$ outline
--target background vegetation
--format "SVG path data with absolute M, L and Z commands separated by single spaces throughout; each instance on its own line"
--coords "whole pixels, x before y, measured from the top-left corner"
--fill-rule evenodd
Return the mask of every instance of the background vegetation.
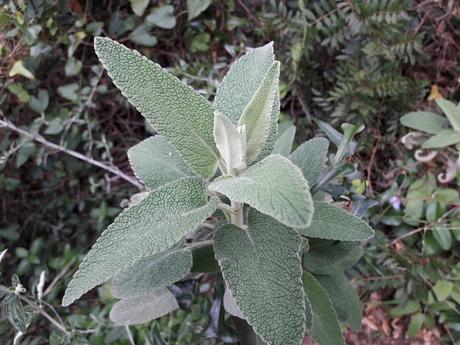
M 379 233 L 368 245 L 364 258 L 349 272 L 367 304 L 361 334 L 347 333 L 350 343 L 399 344 L 456 344 L 460 338 L 460 217 L 458 147 L 441 148 L 432 160 L 414 157 L 415 146 L 399 140 L 410 131 L 399 123 L 403 114 L 418 109 L 437 109 L 433 99 L 441 97 L 460 102 L 460 9 L 457 1 L 335 0 L 305 1 L 182 1 L 0 0 L 0 250 L 8 249 L 1 266 L 2 284 L 16 286 L 17 278 L 35 299 L 40 273 L 45 272 L 45 285 L 39 307 L 25 303 L 30 326 L 17 344 L 130 344 L 130 336 L 139 343 L 162 344 L 217 344 L 237 342 L 226 322 L 218 292 L 208 289 L 215 276 L 200 276 L 178 288 L 184 310 L 153 323 L 128 330 L 112 326 L 106 315 L 114 301 L 105 288 L 94 291 L 71 308 L 59 308 L 63 291 L 82 256 L 137 190 L 126 156 L 127 149 L 153 132 L 114 87 L 95 56 L 92 44 L 94 35 L 109 36 L 143 53 L 210 98 L 230 63 L 248 48 L 274 41 L 277 57 L 282 62 L 282 121 L 296 124 L 298 142 L 320 133 L 314 120 L 323 120 L 338 129 L 341 122 L 364 123 L 367 129 L 357 137 L 360 149 L 349 161 L 359 168 L 336 192 L 346 205 L 351 199 L 355 208 L 373 205 L 366 214 Z M 3 307 L 0 319 L 0 343 L 11 343 L 15 333 Z M 65 332 L 52 325 L 39 311 L 61 315 L 57 318 L 65 327 Z M 454 168 L 454 178 L 446 182 L 437 176 Z

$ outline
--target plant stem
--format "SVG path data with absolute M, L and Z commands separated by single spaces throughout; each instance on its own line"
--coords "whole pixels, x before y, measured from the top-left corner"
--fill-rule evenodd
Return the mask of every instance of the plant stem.
M 230 214 L 231 219 L 231 223 L 239 227 L 243 227 L 244 225 L 244 220 L 243 207 L 242 203 L 231 201 L 231 207 L 234 211 L 235 212 Z

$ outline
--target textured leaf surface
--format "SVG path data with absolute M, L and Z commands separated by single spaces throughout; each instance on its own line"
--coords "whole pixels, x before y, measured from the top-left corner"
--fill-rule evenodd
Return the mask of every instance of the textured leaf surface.
M 263 213 L 268 214 L 287 226 L 298 227 L 305 227 L 310 224 L 313 214 L 313 202 L 309 190 L 308 184 L 299 168 L 286 158 L 279 155 L 271 155 L 258 163 L 250 167 L 237 177 L 232 177 L 224 176 L 215 180 L 209 185 L 209 189 L 225 195 L 231 200 L 248 204 Z
M 145 323 L 165 315 L 179 308 L 179 306 L 173 294 L 167 289 L 167 288 L 163 288 L 144 295 L 124 299 L 115 304 L 111 310 L 110 315 L 110 319 L 117 324 L 122 325 L 131 325 Z
M 224 114 L 215 111 L 214 126 L 214 139 L 222 160 L 223 160 L 226 169 L 223 173 L 233 174 L 246 168 L 246 141 L 244 132 L 240 133 L 236 127 Z
M 190 272 L 192 265 L 192 253 L 188 248 L 176 246 L 160 253 L 150 256 L 144 257 L 137 261 L 131 266 L 119 273 L 114 279 L 112 283 L 112 294 L 116 297 L 122 298 L 136 296 L 146 294 L 159 288 L 165 287 L 178 281 L 183 278 Z
M 304 264 L 308 271 L 317 274 L 331 274 L 334 270 L 339 268 L 344 270 L 349 268 L 357 262 L 362 255 L 364 249 L 359 244 L 359 242 L 342 242 L 336 243 L 336 241 L 317 240 L 321 242 L 315 245 L 311 239 L 310 242 L 310 249 L 304 255 Z
M 455 131 L 452 129 L 446 129 L 433 136 L 422 144 L 422 148 L 426 149 L 441 148 L 459 143 L 460 143 L 460 133 Z
M 239 120 L 239 126 L 244 125 L 246 126 L 246 155 L 249 164 L 257 158 L 263 147 L 270 133 L 271 121 L 271 113 L 279 87 L 279 72 L 280 64 L 276 60 L 268 71 L 259 87 L 243 113 Z
M 303 276 L 303 281 L 306 295 L 312 309 L 312 325 L 309 335 L 320 345 L 345 345 L 345 343 L 337 317 L 336 313 L 332 306 L 331 301 L 326 291 L 310 273 L 306 272 Z
M 237 305 L 236 302 L 229 289 L 225 289 L 224 295 L 223 298 L 223 304 L 225 309 L 229 314 L 239 318 L 242 319 L 246 319 Z
M 318 281 L 326 290 L 331 299 L 332 304 L 340 320 L 348 322 L 351 327 L 356 331 L 359 331 L 361 327 L 362 307 L 359 297 L 354 287 L 343 272 L 338 271 L 332 275 L 319 275 L 315 276 Z
M 249 213 L 249 228 L 245 230 L 230 224 L 220 227 L 215 234 L 215 252 L 223 273 L 224 278 L 240 310 L 262 339 L 270 345 L 299 345 L 305 330 L 305 304 L 301 278 L 301 269 L 299 253 L 301 245 L 301 238 L 291 229 L 286 227 L 269 217 L 251 209 Z
M 448 125 L 448 120 L 445 118 L 435 113 L 429 112 L 418 111 L 406 114 L 400 118 L 400 122 L 405 126 L 417 130 L 432 134 L 436 134 L 443 130 L 446 125 Z
M 290 155 L 295 136 L 296 130 L 296 126 L 290 124 L 282 128 L 280 127 L 279 135 L 274 143 L 273 147 L 272 154 L 279 154 L 285 157 L 287 157 Z
M 214 174 L 218 157 L 213 137 L 213 109 L 211 104 L 196 92 L 156 64 L 141 55 L 110 39 L 98 37 L 94 39 L 96 53 L 116 85 L 128 99 L 150 122 L 154 128 L 170 142 L 174 145 L 193 170 L 202 176 L 209 177 Z
M 187 165 L 173 145 L 168 142 L 164 137 L 157 135 L 157 136 L 146 139 L 128 150 L 128 154 L 129 160 L 136 176 L 140 180 L 151 189 L 155 189 L 170 182 L 186 177 L 193 176 L 194 174 L 190 167 Z
M 305 142 L 296 149 L 289 157 L 291 161 L 299 167 L 302 171 L 310 186 L 311 186 L 318 180 L 326 162 L 329 143 L 327 139 L 323 138 L 314 138 Z
M 156 254 L 172 246 L 190 230 L 195 226 L 201 223 L 215 211 L 219 202 L 219 198 L 212 198 L 208 203 L 204 183 L 198 178 L 186 178 L 168 184 L 150 193 L 147 197 L 137 204 L 123 211 L 103 233 L 84 260 L 68 286 L 63 299 L 63 305 L 66 306 L 94 287 L 108 280 L 143 257 Z
M 5 298 L 5 312 L 7 317 L 9 321 L 15 329 L 19 332 L 25 333 L 27 328 L 27 319 L 24 308 L 21 301 L 18 296 L 13 294 Z
M 297 229 L 300 234 L 308 237 L 346 241 L 360 241 L 368 239 L 374 236 L 374 230 L 365 222 L 346 211 L 333 205 L 323 202 L 315 202 L 314 207 L 315 212 L 314 213 L 313 220 L 310 226 L 306 228 L 301 228 Z

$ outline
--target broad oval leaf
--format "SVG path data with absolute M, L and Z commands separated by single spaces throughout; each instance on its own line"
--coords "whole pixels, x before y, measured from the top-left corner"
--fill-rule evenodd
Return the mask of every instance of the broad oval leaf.
M 112 308 L 110 314 L 110 319 L 117 324 L 122 325 L 132 325 L 145 323 L 163 316 L 179 308 L 177 301 L 172 293 L 166 288 L 162 288 L 147 294 L 124 299 L 115 304 Z
M 460 104 L 456 105 L 452 102 L 444 99 L 437 99 L 436 102 L 448 119 L 451 125 L 454 130 L 460 133 Z
M 156 254 L 172 246 L 190 230 L 207 219 L 216 209 L 219 202 L 218 198 L 207 199 L 204 181 L 198 178 L 185 178 L 166 185 L 152 192 L 144 199 L 137 204 L 124 210 L 103 233 L 81 264 L 68 286 L 64 296 L 62 304 L 66 306 L 94 287 L 108 280 L 143 257 Z
M 341 321 L 347 321 L 354 331 L 359 331 L 361 327 L 362 311 L 362 305 L 358 295 L 354 287 L 344 273 L 340 271 L 336 271 L 336 273 L 329 275 L 320 275 L 314 276 L 318 281 L 326 290 L 331 299 L 333 307 Z
M 309 237 L 345 241 L 359 241 L 366 240 L 374 236 L 374 231 L 367 223 L 356 217 L 352 214 L 336 206 L 323 202 L 315 202 L 314 209 L 315 210 L 312 223 L 309 227 L 301 228 L 296 229 L 301 235 Z
M 5 313 L 9 321 L 15 329 L 19 332 L 25 333 L 27 329 L 27 325 L 28 321 L 24 308 L 21 301 L 18 296 L 14 294 L 11 294 L 6 297 L 4 301 L 5 309 Z
M 291 161 L 299 167 L 302 171 L 310 186 L 312 186 L 319 178 L 326 162 L 329 144 L 328 140 L 324 138 L 314 138 L 305 142 L 296 149 L 289 157 Z
M 128 99 L 150 122 L 155 129 L 177 148 L 184 159 L 195 172 L 204 177 L 211 177 L 215 172 L 218 156 L 213 137 L 213 107 L 209 102 L 190 87 L 185 85 L 178 79 L 156 64 L 140 54 L 108 38 L 96 37 L 94 42 L 96 53 L 115 84 Z
M 182 158 L 173 145 L 168 142 L 163 136 L 158 135 L 144 140 L 128 150 L 128 157 L 131 165 L 137 178 L 149 188 L 154 189 L 176 180 L 195 175 L 191 169 Z
M 116 297 L 122 298 L 143 295 L 159 288 L 165 287 L 174 283 L 185 277 L 190 271 L 193 263 L 191 250 L 182 246 L 175 246 L 164 251 L 154 255 L 144 257 L 137 261 L 132 265 L 115 276 L 112 283 L 112 294 Z
M 305 331 L 305 302 L 301 279 L 302 270 L 299 253 L 302 242 L 300 236 L 293 230 L 284 226 L 273 219 L 252 209 L 249 212 L 249 224 L 248 229 L 244 230 L 232 224 L 226 224 L 219 228 L 214 236 L 216 257 L 220 265 L 225 281 L 242 313 L 258 335 L 269 345 L 299 345 Z
M 299 168 L 293 164 L 290 160 L 279 155 L 271 155 L 242 172 L 239 176 L 235 177 L 223 176 L 215 180 L 209 185 L 209 189 L 227 196 L 230 200 L 248 204 L 261 212 L 271 216 L 283 224 L 293 227 L 306 227 L 310 224 L 313 214 L 313 202 L 309 190 L 308 184 Z
M 418 111 L 416 112 L 411 112 L 401 117 L 400 120 L 401 124 L 412 129 L 432 134 L 436 134 L 443 130 L 448 124 L 448 120 L 440 115 L 430 112 Z
M 433 136 L 422 144 L 422 148 L 424 149 L 443 148 L 447 146 L 456 144 L 460 142 L 460 132 L 456 132 L 455 130 L 451 129 L 445 129 Z
M 344 340 L 335 310 L 334 310 L 330 299 L 326 291 L 310 273 L 306 272 L 303 276 L 303 280 L 306 296 L 311 306 L 312 314 L 312 325 L 309 333 L 316 342 L 320 345 L 346 345 Z
M 253 97 L 245 109 L 238 123 L 239 126 L 246 125 L 246 154 L 248 163 L 255 161 L 262 149 L 270 133 L 271 121 L 271 113 L 279 87 L 279 81 L 280 63 L 276 60 L 271 66 Z

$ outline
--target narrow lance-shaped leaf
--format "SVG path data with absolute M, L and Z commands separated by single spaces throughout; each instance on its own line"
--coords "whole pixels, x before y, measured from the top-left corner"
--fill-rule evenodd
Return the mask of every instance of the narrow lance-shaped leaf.
M 192 170 L 182 158 L 173 145 L 168 142 L 163 136 L 157 135 L 157 136 L 146 139 L 128 150 L 128 158 L 136 176 L 140 180 L 151 189 L 155 189 L 163 185 L 185 177 L 193 176 L 194 174 Z
M 279 87 L 279 72 L 280 64 L 276 60 L 268 71 L 256 92 L 244 111 L 238 122 L 239 126 L 245 125 L 246 129 L 246 152 L 248 163 L 253 162 L 257 158 L 263 147 L 270 133 L 271 119 L 271 113 Z
M 215 112 L 214 125 L 214 139 L 222 160 L 225 166 L 224 174 L 230 174 L 232 175 L 246 168 L 246 146 L 245 129 L 242 127 L 238 127 L 242 130 L 240 132 L 225 115 L 219 112 Z
M 312 186 L 319 178 L 326 162 L 329 143 L 327 139 L 323 138 L 314 138 L 305 142 L 296 149 L 289 157 L 291 161 L 299 167 L 302 171 L 310 186 Z
M 193 263 L 191 250 L 181 245 L 177 245 L 160 253 L 142 258 L 126 269 L 116 275 L 112 283 L 112 294 L 116 297 L 122 298 L 136 296 L 146 294 L 156 289 L 168 286 L 178 281 L 186 276 L 190 271 Z
M 309 333 L 316 342 L 320 345 L 345 345 L 345 344 L 336 313 L 332 306 L 331 301 L 326 291 L 310 273 L 306 272 L 303 276 L 303 281 L 306 295 L 312 310 L 312 325 Z
M 173 144 L 194 171 L 204 177 L 211 177 L 215 172 L 218 156 L 213 137 L 213 108 L 210 103 L 191 88 L 185 85 L 178 79 L 145 57 L 108 38 L 95 37 L 95 44 L 96 53 L 116 85 L 128 99 L 150 122 L 157 131 Z
M 248 229 L 244 230 L 231 224 L 224 225 L 217 230 L 214 238 L 216 257 L 220 265 L 225 281 L 233 296 L 238 307 L 259 336 L 269 345 L 299 345 L 304 334 L 305 328 L 305 304 L 301 278 L 302 273 L 299 253 L 302 241 L 300 237 L 291 229 L 286 227 L 269 217 L 251 209 L 249 212 Z
M 315 202 L 314 209 L 315 210 L 312 223 L 309 227 L 301 228 L 297 229 L 300 234 L 304 236 L 316 238 L 329 239 L 343 241 L 359 241 L 366 240 L 374 236 L 374 230 L 365 222 L 346 211 L 333 205 L 323 202 Z
M 430 112 L 418 111 L 416 112 L 411 112 L 401 117 L 400 120 L 401 124 L 405 126 L 416 130 L 421 131 L 432 134 L 436 134 L 443 130 L 446 125 L 448 125 L 448 120 L 445 118 L 437 114 Z
M 293 164 L 290 160 L 279 155 L 271 155 L 244 171 L 237 177 L 232 177 L 224 176 L 217 179 L 210 184 L 208 188 L 219 193 L 223 194 L 233 201 L 244 203 L 248 204 L 261 212 L 271 216 L 287 226 L 296 227 L 305 227 L 309 226 L 313 215 L 313 202 L 309 190 L 308 184 L 299 168 Z
M 62 302 L 65 307 L 94 287 L 106 281 L 144 256 L 156 254 L 168 248 L 174 244 L 195 226 L 201 223 L 215 211 L 219 202 L 218 198 L 207 199 L 204 182 L 198 178 L 185 178 L 166 185 L 152 192 L 144 199 L 137 204 L 123 211 L 103 233 L 84 260 L 68 286 Z
M 177 301 L 172 293 L 166 288 L 162 288 L 147 294 L 123 299 L 113 306 L 110 313 L 110 319 L 117 324 L 122 325 L 132 325 L 145 323 L 165 315 L 179 308 Z

